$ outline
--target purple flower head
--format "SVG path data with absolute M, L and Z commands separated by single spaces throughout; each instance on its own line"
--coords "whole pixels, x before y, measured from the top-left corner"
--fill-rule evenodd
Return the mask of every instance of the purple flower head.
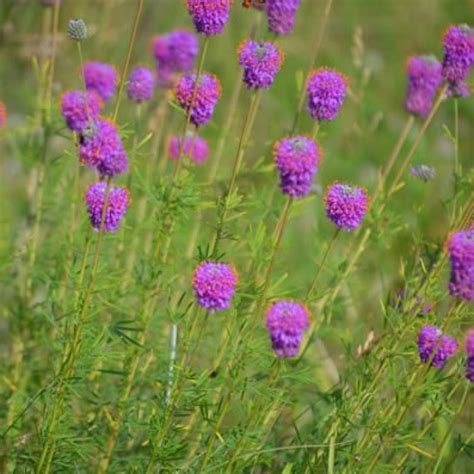
M 468 84 L 464 82 L 460 82 L 455 84 L 453 83 L 448 84 L 448 88 L 446 92 L 446 96 L 450 98 L 452 97 L 457 98 L 464 98 L 469 97 L 470 93 L 470 90 Z
M 437 59 L 433 56 L 414 56 L 408 59 L 407 68 L 407 74 L 408 78 L 405 107 L 408 112 L 416 116 L 423 117 L 427 116 L 432 107 L 434 98 L 437 90 L 442 81 L 441 69 L 441 65 Z
M 275 144 L 273 153 L 275 162 L 279 172 L 280 178 L 280 188 L 283 193 L 289 195 L 294 198 L 301 198 L 306 196 L 310 191 L 313 178 L 322 156 L 321 148 L 312 140 L 308 137 L 304 136 L 293 136 L 295 137 L 285 138 L 280 140 Z
M 99 96 L 93 91 L 87 91 L 87 99 L 85 93 L 81 91 L 66 91 L 61 98 L 61 112 L 69 129 L 75 132 L 82 132 L 90 122 L 94 122 L 98 118 L 103 106 L 103 102 Z
M 209 151 L 207 141 L 203 138 L 194 134 L 188 133 L 184 141 L 184 144 L 182 152 L 182 157 L 188 157 L 193 162 L 197 164 L 203 164 L 207 159 Z M 172 136 L 168 145 L 168 152 L 170 159 L 178 160 L 182 137 Z
M 130 202 L 129 193 L 126 189 L 112 185 L 110 185 L 107 203 L 107 207 L 103 229 L 104 231 L 113 233 L 117 231 L 123 218 L 127 211 Z M 91 185 L 87 190 L 85 194 L 85 199 L 91 224 L 95 231 L 99 230 L 101 223 L 102 215 L 107 187 L 107 183 L 102 180 Z
M 155 81 L 152 71 L 145 67 L 137 67 L 131 71 L 128 83 L 128 95 L 129 99 L 135 102 L 142 102 L 150 100 L 153 96 Z
M 298 355 L 303 335 L 309 325 L 309 314 L 304 305 L 297 303 L 282 300 L 274 303 L 269 307 L 266 313 L 266 326 L 269 333 L 272 344 L 272 348 L 278 357 L 294 357 Z
M 467 334 L 465 341 L 465 350 L 467 355 L 466 368 L 466 379 L 473 383 L 474 383 L 474 329 L 470 329 Z
M 193 287 L 198 305 L 204 308 L 211 313 L 225 310 L 229 308 L 234 295 L 238 279 L 235 269 L 230 265 L 221 263 L 207 262 L 202 262 L 195 270 L 193 276 Z
M 449 290 L 451 295 L 466 301 L 470 301 L 474 300 L 474 229 L 469 230 L 454 232 L 450 237 L 448 243 L 448 250 L 451 266 L 451 273 L 449 286 Z
M 294 27 L 296 14 L 302 0 L 267 0 L 266 7 L 269 31 L 279 35 L 286 35 L 292 32 Z
M 369 209 L 370 199 L 365 189 L 361 187 L 348 185 L 350 184 L 336 182 L 328 187 L 325 196 L 325 207 L 327 216 L 336 226 L 345 231 L 351 231 L 358 227 L 361 223 Z
M 169 87 L 173 85 L 177 73 L 185 72 L 186 73 L 191 71 L 199 49 L 198 39 L 194 33 L 184 30 L 176 30 L 167 34 L 155 37 L 152 42 L 152 50 L 157 63 L 158 84 L 165 87 Z
M 95 168 L 101 176 L 113 176 L 124 173 L 128 170 L 128 158 L 115 124 L 108 120 L 97 120 L 93 126 L 91 131 L 82 135 L 79 150 L 79 155 L 81 163 L 91 168 Z
M 443 78 L 450 84 L 457 84 L 464 83 L 474 62 L 474 30 L 466 25 L 450 26 L 443 37 L 443 44 L 444 54 L 442 72 Z
M 308 80 L 307 87 L 307 109 L 312 118 L 318 121 L 331 121 L 336 118 L 343 103 L 345 98 L 348 85 L 348 81 L 344 75 L 338 72 L 328 68 L 321 68 L 312 72 Z
M 206 124 L 212 117 L 216 105 L 220 97 L 220 83 L 216 76 L 206 73 L 201 74 L 198 80 L 197 89 L 194 102 L 193 101 L 194 90 L 196 82 L 196 74 L 193 73 L 182 76 L 175 86 L 174 91 L 176 99 L 179 105 L 187 112 L 191 109 L 191 121 L 194 125 L 199 126 Z
M 0 129 L 4 128 L 6 126 L 7 118 L 7 111 L 6 107 L 4 103 L 0 101 Z
M 227 21 L 228 21 L 232 0 L 187 0 L 188 11 L 191 16 L 197 32 L 209 36 L 221 34 Z
M 442 334 L 441 330 L 435 326 L 424 326 L 420 331 L 418 335 L 418 347 L 420 360 L 424 363 L 428 362 L 432 356 L 433 352 L 436 347 L 436 352 L 431 362 L 431 365 L 438 368 L 443 368 L 448 358 L 452 357 L 456 354 L 458 349 L 457 342 L 454 338 Z
M 239 63 L 243 68 L 243 78 L 244 82 L 249 89 L 268 89 L 272 84 L 276 75 L 280 70 L 283 60 L 283 54 L 270 42 L 260 42 L 252 40 L 245 40 L 238 49 L 239 57 Z
M 116 91 L 116 86 L 118 81 L 118 77 L 115 68 L 109 64 L 98 62 L 89 62 L 84 65 L 84 77 L 87 90 L 93 90 L 101 97 L 104 102 L 108 102 L 114 95 Z

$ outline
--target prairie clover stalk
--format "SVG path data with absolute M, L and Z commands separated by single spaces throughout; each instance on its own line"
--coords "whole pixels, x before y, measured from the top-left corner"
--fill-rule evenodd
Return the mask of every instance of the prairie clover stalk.
M 457 26 L 450 26 L 443 37 L 443 45 L 444 55 L 442 69 L 442 76 L 449 85 L 448 92 L 452 95 L 465 95 L 468 91 L 465 82 L 474 63 L 474 30 L 467 25 L 461 25 Z
M 297 11 L 301 3 L 301 0 L 266 0 L 266 10 L 268 22 L 268 27 L 269 31 L 278 35 L 289 35 L 293 30 Z
M 90 168 L 96 169 L 101 176 L 105 176 L 112 177 L 124 173 L 128 171 L 128 157 L 123 145 L 115 124 L 111 121 L 102 119 L 95 122 L 93 129 L 82 135 L 79 147 L 79 156 L 81 163 Z
M 67 32 L 68 36 L 73 40 L 79 42 L 84 40 L 87 38 L 88 32 L 86 23 L 81 19 L 71 19 L 68 23 L 68 27 Z
M 474 329 L 470 329 L 466 335 L 465 344 L 465 349 L 467 357 L 466 366 L 466 379 L 473 383 L 474 383 Z
M 118 229 L 122 220 L 126 213 L 130 202 L 129 193 L 126 189 L 113 185 L 108 185 L 110 186 L 103 230 L 104 232 L 115 233 Z M 85 200 L 91 224 L 95 231 L 99 231 L 105 198 L 107 183 L 102 180 L 91 185 L 87 190 L 85 194 Z
M 207 262 L 203 262 L 195 269 L 193 277 L 193 287 L 198 305 L 206 309 L 208 312 L 212 313 L 229 309 L 233 298 L 238 280 L 237 271 L 230 265 L 221 263 Z
M 262 42 L 251 40 L 245 40 L 238 49 L 239 63 L 243 69 L 243 80 L 248 89 L 267 89 L 272 85 L 276 75 L 279 71 L 283 62 L 283 53 L 270 42 Z
M 0 102 L 0 129 L 4 128 L 6 126 L 7 120 L 7 109 L 5 105 L 1 100 Z
M 207 159 L 209 152 L 207 141 L 203 138 L 193 133 L 188 133 L 184 141 L 184 145 L 182 149 L 182 157 L 188 157 L 194 164 L 203 164 Z M 179 160 L 179 153 L 182 141 L 182 137 L 172 136 L 169 141 L 168 146 L 168 154 L 171 159 L 175 160 Z
M 322 153 L 319 146 L 307 136 L 296 136 L 282 139 L 275 144 L 273 153 L 276 166 L 279 172 L 280 178 L 280 188 L 283 193 L 294 198 L 302 198 L 309 194 L 311 190 L 312 181 L 320 161 Z
M 307 86 L 307 109 L 311 117 L 319 122 L 326 121 L 331 121 L 336 118 L 343 103 L 347 92 L 348 82 L 344 75 L 334 70 L 327 68 L 320 68 L 309 75 Z
M 328 187 L 325 196 L 325 208 L 327 217 L 339 228 L 348 232 L 358 228 L 369 209 L 369 196 L 363 187 L 353 186 L 343 183 L 334 183 Z
M 195 126 L 202 126 L 211 120 L 215 107 L 220 98 L 221 90 L 219 81 L 216 76 L 208 73 L 202 73 L 199 77 L 195 96 L 193 103 L 193 98 L 196 80 L 196 74 L 193 73 L 182 76 L 175 86 L 174 93 L 178 104 L 188 113 L 191 108 L 190 119 Z
M 145 67 L 137 67 L 131 71 L 128 81 L 128 89 L 127 87 L 128 96 L 131 101 L 139 103 L 151 100 L 153 96 L 155 81 L 152 71 Z
M 424 118 L 428 115 L 432 107 L 436 92 L 442 81 L 441 68 L 440 62 L 433 56 L 414 56 L 408 59 L 407 68 L 407 74 L 408 78 L 405 105 L 406 110 L 413 115 Z
M 175 80 L 177 74 L 190 72 L 193 68 L 199 49 L 198 39 L 194 33 L 184 30 L 175 30 L 167 34 L 154 37 L 152 41 L 152 52 L 157 64 L 157 83 L 162 87 L 171 87 Z
M 233 0 L 187 0 L 188 11 L 192 18 L 196 31 L 199 33 L 207 36 L 211 36 L 221 34 L 229 18 L 231 4 Z
M 454 232 L 450 237 L 448 243 L 448 250 L 451 266 L 451 273 L 449 287 L 449 293 L 453 296 L 466 301 L 470 301 L 474 300 L 474 229 L 469 230 Z
M 441 331 L 438 327 L 429 325 L 422 327 L 418 335 L 418 348 L 420 360 L 424 363 L 428 363 L 432 357 L 431 366 L 438 368 L 443 368 L 447 360 L 456 354 L 458 350 L 457 340 L 447 335 L 443 335 Z M 432 352 L 436 349 L 434 356 Z
M 309 325 L 309 313 L 303 304 L 283 300 L 273 303 L 266 312 L 266 325 L 271 341 L 273 350 L 278 357 L 296 357 L 299 353 L 300 347 L 303 336 Z
M 115 95 L 118 79 L 117 73 L 114 67 L 109 64 L 98 62 L 87 62 L 84 66 L 84 79 L 87 90 L 91 90 L 97 93 L 102 99 L 106 103 Z
M 86 127 L 97 119 L 102 110 L 104 104 L 101 98 L 93 91 L 88 91 L 86 96 L 86 93 L 82 91 L 66 91 L 61 98 L 61 112 L 65 120 L 67 126 L 71 131 L 79 133 L 83 132 Z

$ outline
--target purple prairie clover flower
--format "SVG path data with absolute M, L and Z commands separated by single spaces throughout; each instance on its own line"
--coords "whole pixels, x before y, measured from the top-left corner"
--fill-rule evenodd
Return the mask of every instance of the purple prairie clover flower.
M 448 84 L 448 88 L 446 92 L 446 96 L 449 98 L 464 98 L 469 96 L 470 94 L 470 90 L 468 84 L 464 82 L 458 82 L 460 83 L 452 84 Z
M 304 333 L 309 325 L 309 315 L 307 310 L 304 305 L 290 301 L 283 300 L 274 303 L 269 307 L 266 313 L 266 327 L 269 333 L 273 349 L 278 357 L 294 357 L 298 355 L 301 343 Z
M 229 18 L 231 4 L 233 0 L 187 0 L 188 11 L 192 18 L 196 31 L 207 36 L 211 36 L 221 34 Z
M 84 78 L 87 89 L 95 91 L 100 96 L 104 102 L 108 102 L 114 95 L 116 91 L 116 87 L 118 80 L 118 76 L 114 67 L 110 64 L 98 62 L 87 62 L 84 66 Z
M 321 148 L 311 139 L 305 136 L 293 136 L 295 137 L 285 138 L 280 140 L 275 144 L 273 153 L 276 166 L 278 169 L 280 177 L 280 188 L 283 193 L 295 198 L 300 198 L 304 197 L 310 193 L 312 181 L 322 156 Z
M 156 36 L 152 41 L 152 48 L 155 59 L 159 67 L 166 67 L 175 72 L 188 72 L 192 70 L 199 48 L 198 40 L 195 34 L 189 31 L 178 29 L 164 35 Z
M 4 103 L 0 101 L 0 129 L 4 128 L 6 126 L 7 118 L 7 111 L 6 107 Z
M 466 335 L 465 344 L 465 349 L 467 357 L 466 366 L 466 379 L 473 383 L 474 383 L 474 329 L 470 329 Z
M 120 136 L 114 123 L 108 120 L 97 120 L 89 133 L 82 135 L 79 147 L 79 155 L 81 163 L 91 168 L 95 168 L 101 176 L 108 176 L 112 177 L 125 172 L 128 170 L 128 157 L 121 140 Z
M 414 56 L 409 58 L 407 65 L 407 77 L 408 77 L 405 107 L 408 112 L 416 116 L 423 117 L 427 116 L 432 107 L 434 98 L 437 90 L 442 81 L 441 68 L 440 62 L 433 56 Z
M 474 300 L 474 229 L 469 230 L 454 232 L 450 237 L 448 243 L 448 250 L 451 266 L 451 271 L 449 287 L 449 293 L 453 296 L 466 301 L 470 301 Z
M 182 153 L 182 157 L 189 157 L 191 161 L 197 164 L 203 164 L 207 159 L 209 151 L 207 142 L 204 138 L 192 133 L 188 133 L 185 138 Z M 182 145 L 182 137 L 172 136 L 169 141 L 168 146 L 168 153 L 170 158 L 176 161 L 179 157 L 180 146 Z
M 233 298 L 238 280 L 237 274 L 233 266 L 227 264 L 211 262 L 202 262 L 195 270 L 193 276 L 193 287 L 198 305 L 204 308 L 211 313 L 224 310 L 229 309 Z
M 441 331 L 437 326 L 423 326 L 418 335 L 418 348 L 420 360 L 424 363 L 427 363 L 432 357 L 431 366 L 439 368 L 443 368 L 448 358 L 454 356 L 458 350 L 457 340 L 447 335 L 442 335 Z M 433 357 L 433 351 L 436 349 L 435 355 Z
M 153 96 L 155 82 L 153 72 L 149 69 L 145 67 L 137 67 L 130 72 L 128 83 L 128 88 L 127 90 L 129 99 L 134 102 L 140 102 L 149 101 Z
M 249 89 L 266 89 L 271 86 L 282 65 L 283 59 L 283 54 L 270 42 L 262 42 L 251 40 L 245 40 L 238 49 L 239 59 L 239 63 L 243 68 L 243 81 Z
M 182 76 L 175 86 L 174 91 L 175 96 L 178 103 L 187 113 L 191 110 L 191 121 L 194 125 L 199 126 L 206 124 L 212 117 L 216 105 L 220 98 L 221 90 L 219 80 L 213 74 L 204 73 L 199 76 L 196 93 L 193 101 L 194 92 L 196 81 L 196 74 L 194 73 Z
M 87 95 L 82 91 L 66 91 L 61 98 L 61 112 L 65 120 L 68 127 L 71 131 L 80 133 L 85 129 L 90 122 L 94 122 L 98 118 L 103 106 L 103 101 L 94 91 L 88 91 Z
M 336 118 L 343 103 L 345 98 L 348 85 L 348 81 L 344 75 L 334 70 L 327 68 L 321 68 L 312 72 L 309 77 L 307 84 L 307 109 L 311 117 L 319 122 L 324 121 L 331 121 Z
M 286 35 L 291 33 L 294 27 L 296 14 L 302 0 L 266 0 L 266 8 L 269 31 L 278 35 Z
M 130 201 L 128 190 L 111 184 L 109 190 L 103 231 L 113 233 L 117 231 L 123 218 L 127 211 Z M 86 191 L 85 196 L 85 200 L 91 224 L 95 231 L 99 231 L 102 217 L 107 186 L 106 181 L 100 181 L 91 185 Z
M 443 44 L 444 54 L 442 70 L 443 78 L 451 85 L 458 85 L 465 82 L 469 74 L 471 68 L 474 63 L 474 30 L 467 25 L 453 26 L 448 28 L 443 38 Z
M 348 185 L 350 184 L 336 182 L 328 187 L 325 196 L 325 208 L 327 217 L 339 228 L 345 231 L 351 231 L 358 227 L 361 223 L 369 209 L 370 199 L 365 189 L 361 187 Z

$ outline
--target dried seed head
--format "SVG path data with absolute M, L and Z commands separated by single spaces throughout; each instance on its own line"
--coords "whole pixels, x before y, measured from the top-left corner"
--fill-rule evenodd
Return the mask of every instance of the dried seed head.
M 87 37 L 87 26 L 83 19 L 73 19 L 69 20 L 68 24 L 67 33 L 70 38 L 75 41 L 79 42 L 85 40 Z

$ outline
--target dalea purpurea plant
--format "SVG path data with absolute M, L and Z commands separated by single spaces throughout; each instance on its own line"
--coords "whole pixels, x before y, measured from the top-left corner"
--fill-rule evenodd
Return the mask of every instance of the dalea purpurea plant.
M 0 126 L 0 195 L 5 204 L 0 231 L 2 313 L 0 321 L 0 472 L 92 472 L 289 473 L 471 472 L 473 460 L 474 306 L 474 185 L 470 144 L 474 106 L 471 96 L 474 36 L 471 26 L 453 24 L 441 35 L 438 26 L 462 17 L 468 8 L 450 0 L 451 10 L 433 5 L 430 22 L 424 10 L 413 5 L 409 27 L 392 0 L 381 2 L 391 13 L 374 22 L 367 2 L 288 0 L 163 0 L 159 6 L 143 1 L 79 3 L 39 0 L 27 9 L 22 1 L 0 6 Z M 363 25 L 355 30 L 348 19 L 358 17 Z M 411 27 L 415 20 L 423 24 L 422 34 Z

